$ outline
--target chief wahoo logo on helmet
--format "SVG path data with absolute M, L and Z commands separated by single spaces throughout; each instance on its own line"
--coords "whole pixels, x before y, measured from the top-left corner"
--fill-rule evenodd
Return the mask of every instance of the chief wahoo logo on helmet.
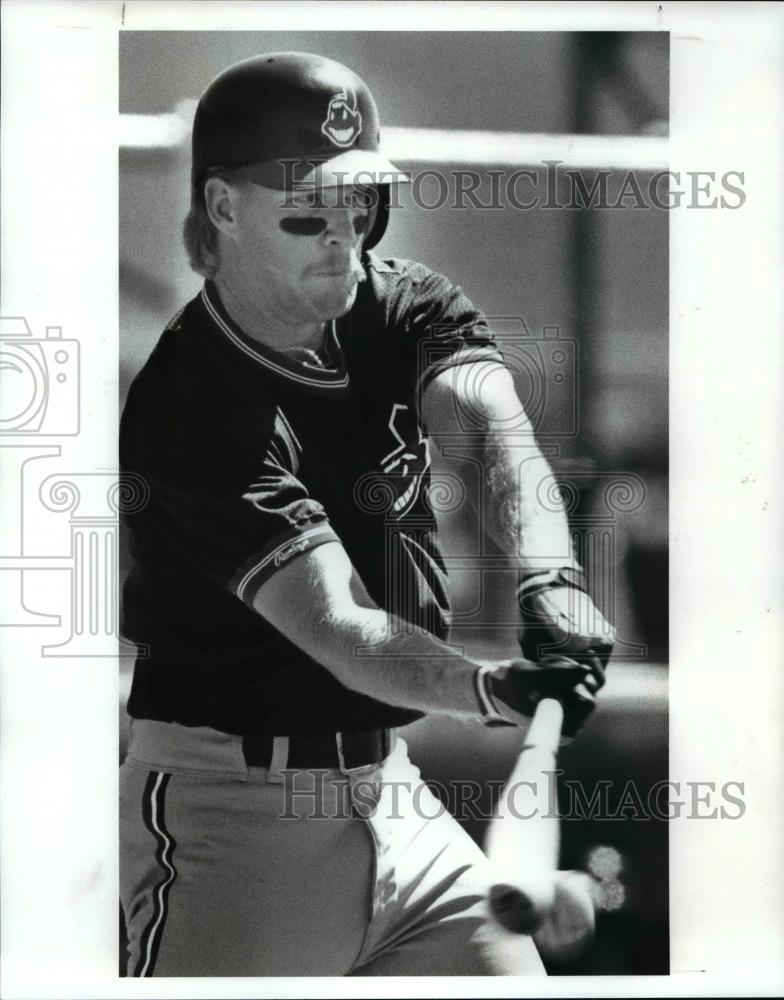
M 337 94 L 330 100 L 326 118 L 321 127 L 323 133 L 337 146 L 343 148 L 351 146 L 362 130 L 362 118 L 357 106 L 356 94 L 347 88 Z

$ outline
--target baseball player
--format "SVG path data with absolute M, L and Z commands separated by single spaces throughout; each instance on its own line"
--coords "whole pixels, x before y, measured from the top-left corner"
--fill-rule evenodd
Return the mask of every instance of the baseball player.
M 348 68 L 314 54 L 270 53 L 244 61 L 217 76 L 200 99 L 193 127 L 192 206 L 184 230 L 191 265 L 206 278 L 202 291 L 172 319 L 130 390 L 121 427 L 121 465 L 149 483 L 150 503 L 126 519 L 135 564 L 124 591 L 125 632 L 148 650 L 136 663 L 130 699 L 131 738 L 121 775 L 121 895 L 129 941 L 129 976 L 488 974 L 488 872 L 485 856 L 423 784 L 396 730 L 432 711 L 499 725 L 526 725 L 540 696 L 557 695 L 565 704 L 566 732 L 576 732 L 594 706 L 613 633 L 585 592 L 563 512 L 540 507 L 535 487 L 548 473 L 486 320 L 456 285 L 421 264 L 372 254 L 387 225 L 392 186 L 407 178 L 380 154 L 378 112 L 367 86 Z M 519 572 L 521 618 L 529 650 L 533 636 L 550 644 L 549 655 L 480 665 L 459 654 L 448 640 L 449 588 L 428 496 L 430 447 L 464 434 L 466 413 L 481 454 L 480 475 L 457 466 L 487 532 Z M 532 939 L 520 938 L 532 975 L 543 968 Z M 508 431 L 530 433 L 523 460 Z

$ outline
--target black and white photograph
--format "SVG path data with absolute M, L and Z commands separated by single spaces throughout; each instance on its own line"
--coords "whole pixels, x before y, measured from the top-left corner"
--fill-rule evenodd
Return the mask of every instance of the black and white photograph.
M 499 33 L 479 44 L 472 33 L 339 33 L 131 32 L 120 36 L 120 110 L 130 141 L 120 149 L 120 466 L 145 501 L 123 518 L 129 567 L 123 590 L 124 635 L 144 648 L 133 669 L 128 748 L 121 777 L 121 894 L 128 940 L 127 975 L 448 975 L 667 972 L 667 493 L 668 215 L 668 32 Z
M 4 747 L 3 910 L 8 997 L 166 996 L 777 995 L 783 982 L 779 783 L 782 755 L 780 456 L 770 439 L 780 415 L 781 107 L 781 9 L 769 4 L 643 4 L 240 4 L 52 3 L 37 27 L 26 4 L 8 1 L 3 58 L 3 300 L 0 312 Z M 50 121 L 45 160 L 20 154 Z M 44 855 L 52 876 L 24 878 Z M 32 768 L 42 769 L 44 795 L 31 794 Z

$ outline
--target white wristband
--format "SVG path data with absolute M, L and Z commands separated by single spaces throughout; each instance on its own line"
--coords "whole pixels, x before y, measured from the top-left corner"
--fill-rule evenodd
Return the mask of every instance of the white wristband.
M 500 712 L 490 692 L 489 676 L 496 668 L 490 664 L 478 668 L 474 675 L 474 683 L 481 714 L 481 718 L 485 725 L 493 726 L 504 725 L 517 725 Z

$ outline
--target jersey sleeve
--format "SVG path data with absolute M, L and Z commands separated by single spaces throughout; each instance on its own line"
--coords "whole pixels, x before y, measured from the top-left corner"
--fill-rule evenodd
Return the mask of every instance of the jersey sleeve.
M 339 540 L 321 503 L 309 493 L 296 474 L 297 464 L 286 441 L 282 441 L 271 427 L 268 435 L 254 438 L 232 426 L 211 427 L 195 415 L 192 422 L 180 418 L 178 433 L 166 432 L 175 423 L 172 415 L 156 435 L 148 420 L 135 421 L 132 400 L 124 415 L 121 451 L 123 468 L 141 475 L 147 483 L 149 499 L 141 509 L 124 517 L 135 548 L 145 564 L 158 566 L 167 579 L 190 572 L 204 576 L 251 607 L 260 587 L 279 569 L 298 556 L 324 543 Z
M 423 391 L 438 374 L 454 366 L 485 361 L 503 363 L 503 357 L 494 340 L 486 318 L 473 304 L 458 285 L 453 284 L 443 275 L 422 269 L 425 273 L 412 285 L 400 317 L 405 329 L 407 361 L 411 375 L 412 397 L 418 409 Z
M 260 587 L 280 568 L 301 554 L 327 542 L 340 541 L 329 523 L 326 512 L 321 504 L 309 495 L 306 489 L 293 473 L 268 456 L 264 464 L 261 474 L 240 497 L 238 515 L 245 539 L 239 563 L 228 581 L 229 588 L 240 600 L 251 606 Z
M 168 543 L 180 548 L 179 561 L 191 564 L 194 570 L 205 574 L 251 607 L 260 588 L 276 571 L 301 554 L 323 543 L 338 540 L 320 503 L 309 496 L 305 488 L 294 475 L 268 458 L 264 462 L 257 476 L 243 488 L 195 492 L 170 481 L 151 480 L 151 516 L 160 520 L 155 534 L 168 535 Z

